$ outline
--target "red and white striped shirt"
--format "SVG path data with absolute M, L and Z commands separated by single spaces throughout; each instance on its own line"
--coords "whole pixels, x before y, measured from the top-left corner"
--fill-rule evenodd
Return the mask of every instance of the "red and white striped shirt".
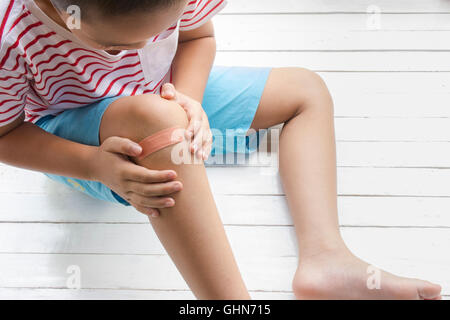
M 161 85 L 171 80 L 171 64 L 177 48 L 179 30 L 185 31 L 197 28 L 225 7 L 227 0 L 193 0 L 189 2 L 181 18 L 169 28 L 160 34 L 150 39 L 146 47 L 138 50 L 123 50 L 117 55 L 111 55 L 101 50 L 96 50 L 85 46 L 71 33 L 46 16 L 32 0 L 0 0 L 0 127 L 9 124 L 25 112 L 25 121 L 34 123 L 43 116 L 61 114 L 64 110 L 85 106 L 108 97 L 137 95 L 148 93 L 160 93 Z

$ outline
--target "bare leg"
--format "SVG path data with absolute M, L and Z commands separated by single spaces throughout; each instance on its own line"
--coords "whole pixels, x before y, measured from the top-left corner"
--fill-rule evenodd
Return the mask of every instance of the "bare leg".
M 198 299 L 246 299 L 250 298 L 239 271 L 217 210 L 209 185 L 204 164 L 187 164 L 175 165 L 171 160 L 171 151 L 173 147 L 168 147 L 153 154 L 140 161 L 133 159 L 137 164 L 156 170 L 161 169 L 174 169 L 177 173 L 178 179 L 183 185 L 183 190 L 173 195 L 176 205 L 170 208 L 160 209 L 160 217 L 150 221 L 160 240 L 189 286 Z M 108 108 L 103 117 L 100 132 L 100 142 L 111 136 L 118 136 L 125 137 L 137 142 L 158 131 L 176 125 L 187 127 L 187 120 L 185 112 L 177 104 L 162 99 L 155 95 L 120 98 Z
M 325 299 L 431 299 L 440 298 L 441 287 L 422 280 L 401 278 L 385 272 L 381 273 L 381 290 L 369 290 L 366 285 L 368 276 L 367 271 L 368 264 L 359 259 L 348 250 L 339 232 L 337 209 L 336 161 L 333 111 L 333 103 L 325 84 L 319 76 L 307 70 L 298 68 L 279 68 L 273 70 L 269 78 L 258 110 L 252 125 L 252 129 L 260 129 L 286 122 L 280 137 L 280 173 L 296 231 L 299 247 L 299 265 L 293 281 L 293 290 L 298 298 Z

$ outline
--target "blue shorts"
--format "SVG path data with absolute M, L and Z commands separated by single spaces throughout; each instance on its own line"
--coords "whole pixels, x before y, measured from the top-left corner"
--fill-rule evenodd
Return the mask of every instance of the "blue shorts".
M 214 137 L 214 141 L 221 141 L 220 145 L 215 143 L 211 155 L 242 152 L 248 153 L 254 151 L 258 144 L 258 135 L 245 136 L 252 122 L 257 109 L 270 72 L 271 68 L 213 66 L 206 87 L 202 104 L 210 122 L 210 126 Z M 35 124 L 48 132 L 65 139 L 88 145 L 99 146 L 99 130 L 102 117 L 105 111 L 111 103 L 120 97 L 115 97 L 102 100 L 84 107 L 67 110 L 56 116 L 48 115 L 38 120 Z M 74 178 L 42 173 L 51 179 L 83 192 L 95 198 L 129 206 L 130 204 L 107 186 L 97 181 L 82 180 Z M 236 141 L 244 141 L 244 149 L 240 143 Z M 228 142 L 233 139 L 232 143 Z

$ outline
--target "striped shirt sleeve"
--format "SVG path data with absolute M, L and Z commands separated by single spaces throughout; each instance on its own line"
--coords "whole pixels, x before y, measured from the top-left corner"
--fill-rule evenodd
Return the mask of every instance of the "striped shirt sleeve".
M 2 42 L 3 36 L 6 32 L 7 28 L 7 24 L 9 23 L 9 17 L 14 8 L 14 0 L 10 0 L 8 1 L 3 1 L 0 5 L 0 43 Z
M 208 21 L 216 14 L 222 10 L 227 4 L 227 0 L 191 0 L 188 4 L 184 13 L 181 18 L 180 25 L 180 31 L 186 31 L 198 28 L 199 27 Z
M 29 86 L 28 79 L 24 75 L 19 72 L 7 70 L 1 67 L 0 72 L 0 127 L 5 126 L 18 118 L 24 111 L 26 101 L 26 97 L 29 90 Z
M 26 74 L 25 68 L 22 62 L 12 49 L 12 45 L 6 41 L 8 31 L 12 22 L 9 18 L 19 11 L 20 8 L 15 0 L 2 1 L 0 8 L 0 127 L 3 127 L 17 119 L 24 111 L 26 101 L 26 97 L 30 87 Z

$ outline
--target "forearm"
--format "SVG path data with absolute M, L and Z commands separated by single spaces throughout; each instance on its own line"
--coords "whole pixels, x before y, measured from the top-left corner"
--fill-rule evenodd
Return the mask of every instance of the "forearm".
M 187 41 L 179 44 L 178 50 L 173 63 L 173 83 L 178 91 L 189 96 L 197 101 L 202 102 L 204 93 L 209 75 L 215 58 L 216 50 L 216 42 L 214 36 Z
M 25 169 L 87 180 L 91 180 L 90 163 L 93 153 L 96 147 L 81 144 L 64 139 L 49 133 L 37 126 L 31 123 L 24 123 L 7 134 L 0 137 L 0 162 Z

